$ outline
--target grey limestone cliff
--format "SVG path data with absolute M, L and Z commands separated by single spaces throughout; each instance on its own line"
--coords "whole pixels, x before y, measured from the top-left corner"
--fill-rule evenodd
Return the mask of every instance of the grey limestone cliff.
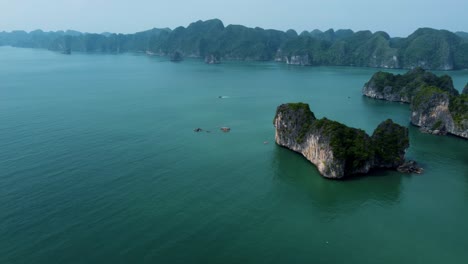
M 411 105 L 412 114 L 411 115 L 411 123 L 421 128 L 423 132 L 440 135 L 452 134 L 453 135 L 468 139 L 468 95 L 465 94 L 454 96 L 435 87 L 426 87 L 417 93 L 413 99 Z
M 367 135 L 363 130 L 348 127 L 337 122 L 326 119 L 317 119 L 311 111 L 308 104 L 298 103 L 291 103 L 278 106 L 274 121 L 276 143 L 301 154 L 316 166 L 321 175 L 327 178 L 340 179 L 351 175 L 368 173 L 372 168 L 385 168 L 394 169 L 403 164 L 405 160 L 404 156 L 406 150 L 409 146 L 408 129 L 392 122 L 391 120 L 384 121 L 377 127 L 372 136 Z
M 296 55 L 286 56 L 284 59 L 285 62 L 289 65 L 294 65 L 307 66 L 311 65 L 309 55 L 305 54 L 307 55 Z

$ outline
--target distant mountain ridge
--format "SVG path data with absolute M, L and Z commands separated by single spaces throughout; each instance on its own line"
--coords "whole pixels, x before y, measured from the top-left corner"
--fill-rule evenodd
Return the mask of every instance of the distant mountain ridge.
M 456 33 L 455 31 L 455 34 L 462 38 L 467 39 L 468 39 L 468 32 L 457 31 Z
M 116 53 L 129 52 L 146 52 L 152 55 L 170 56 L 175 53 L 180 54 L 184 57 L 209 58 L 216 61 L 231 60 L 277 61 L 295 65 L 313 65 L 350 66 L 411 69 L 417 67 L 436 70 L 468 69 L 468 39 L 465 32 L 452 33 L 446 30 L 437 30 L 429 28 L 420 28 L 406 38 L 392 38 L 386 32 L 354 31 L 347 29 L 335 31 L 331 29 L 323 32 L 319 30 L 305 31 L 299 34 L 293 30 L 283 31 L 232 25 L 225 26 L 221 20 L 213 19 L 211 20 L 194 22 L 187 27 L 178 27 L 173 30 L 167 28 L 161 29 L 156 28 L 133 34 L 115 34 L 109 33 L 95 34 L 70 31 L 45 32 L 38 30 L 28 33 L 24 31 L 0 32 L 0 45 L 7 45 L 16 47 L 41 48 L 57 51 L 104 52 Z

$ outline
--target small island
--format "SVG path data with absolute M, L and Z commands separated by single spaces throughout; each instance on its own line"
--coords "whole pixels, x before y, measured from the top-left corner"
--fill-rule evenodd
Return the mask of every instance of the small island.
M 395 123 L 389 119 L 381 123 L 375 130 L 372 136 L 367 135 L 364 130 L 348 127 L 338 122 L 324 118 L 317 119 L 306 103 L 290 103 L 281 105 L 277 109 L 273 123 L 276 129 L 275 138 L 277 144 L 301 154 L 316 166 L 318 170 L 323 177 L 334 179 L 340 179 L 354 175 L 367 173 L 372 169 L 396 169 L 409 172 L 422 172 L 414 162 L 405 163 L 405 153 L 409 145 L 408 129 Z
M 205 57 L 205 63 L 208 64 L 220 64 L 220 58 L 219 54 L 210 54 Z
M 413 96 L 424 87 L 429 86 L 434 86 L 452 95 L 458 95 L 458 91 L 454 88 L 452 79 L 449 75 L 438 76 L 421 68 L 418 67 L 402 75 L 379 71 L 373 75 L 369 81 L 365 84 L 362 91 L 365 96 L 376 99 L 397 102 L 410 103 Z
M 373 75 L 369 82 L 366 83 L 362 91 L 363 95 L 371 98 L 396 102 L 410 103 L 411 107 L 411 123 L 419 127 L 422 132 L 438 135 L 442 135 L 451 134 L 468 140 L 468 83 L 461 94 L 454 88 L 452 79 L 448 75 L 438 76 L 421 68 L 416 68 L 403 75 L 396 75 L 385 72 L 378 72 Z
M 176 51 L 172 53 L 171 53 L 170 57 L 170 61 L 174 62 L 178 62 L 183 61 L 183 56 L 181 52 L 180 51 Z

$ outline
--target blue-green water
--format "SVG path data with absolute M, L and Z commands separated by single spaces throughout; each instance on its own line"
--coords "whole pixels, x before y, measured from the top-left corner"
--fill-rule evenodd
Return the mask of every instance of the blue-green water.
M 298 155 L 275 145 L 272 121 L 277 104 L 302 101 L 309 103 L 318 117 L 324 116 L 370 132 L 384 119 L 391 118 L 402 125 L 409 125 L 409 106 L 362 98 L 360 89 L 376 70 L 359 68 L 321 67 L 292 67 L 271 63 L 228 63 L 220 65 L 206 65 L 196 60 L 172 63 L 163 58 L 129 55 L 75 54 L 67 56 L 47 51 L 2 47 L 0 53 L 0 263 L 320 263 L 466 263 L 468 255 L 468 142 L 454 137 L 440 137 L 422 134 L 411 126 L 408 157 L 418 161 L 427 169 L 424 175 L 404 175 L 394 172 L 377 172 L 370 176 L 343 182 L 326 180 L 320 177 L 314 166 Z M 468 71 L 450 72 L 459 90 L 468 80 Z M 230 126 L 232 131 L 226 134 L 219 131 L 220 126 Z M 196 127 L 207 129 L 212 133 L 193 133 Z

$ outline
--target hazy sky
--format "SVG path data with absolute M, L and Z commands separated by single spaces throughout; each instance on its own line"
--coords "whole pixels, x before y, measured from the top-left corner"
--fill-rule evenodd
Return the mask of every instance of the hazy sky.
M 193 21 L 220 18 L 226 24 L 238 24 L 285 30 L 292 28 L 300 33 L 302 30 L 350 28 L 354 30 L 369 29 L 373 31 L 383 30 L 394 36 L 406 36 L 419 27 L 430 27 L 455 31 L 468 31 L 468 0 L 384 0 L 286 0 L 282 1 L 250 0 L 111 0 L 0 0 L 0 31 L 9 31 L 19 29 L 30 31 L 36 29 L 50 30 L 73 29 L 85 32 L 107 32 L 131 33 L 157 27 L 169 27 L 186 26 Z

